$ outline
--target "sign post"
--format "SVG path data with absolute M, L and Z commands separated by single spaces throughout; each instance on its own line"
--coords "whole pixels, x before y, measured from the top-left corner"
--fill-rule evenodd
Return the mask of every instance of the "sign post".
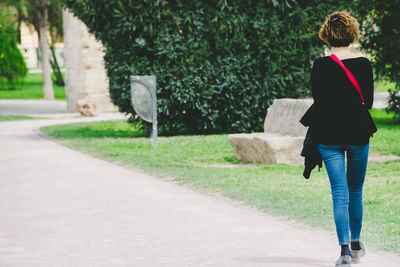
M 157 119 L 156 86 L 156 76 L 130 76 L 131 86 L 131 101 L 134 109 L 137 114 L 144 120 L 152 123 L 151 138 L 152 146 L 156 148 L 157 146 Z

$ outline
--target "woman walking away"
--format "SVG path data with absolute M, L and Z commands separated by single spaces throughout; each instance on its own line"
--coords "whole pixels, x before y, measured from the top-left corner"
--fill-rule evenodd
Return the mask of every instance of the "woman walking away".
M 346 11 L 332 13 L 328 16 L 320 28 L 319 37 L 331 47 L 331 55 L 320 57 L 314 61 L 311 76 L 312 94 L 314 99 L 315 109 L 312 119 L 313 137 L 326 168 L 330 183 L 332 196 L 334 217 L 339 244 L 341 248 L 341 254 L 335 266 L 340 267 L 348 267 L 357 262 L 365 253 L 364 245 L 360 241 L 363 213 L 362 192 L 367 166 L 369 147 L 369 139 L 377 130 L 368 110 L 372 108 L 373 100 L 373 76 L 371 64 L 368 58 L 353 54 L 348 46 L 359 39 L 358 21 Z M 345 167 L 345 153 L 347 158 L 347 167 Z

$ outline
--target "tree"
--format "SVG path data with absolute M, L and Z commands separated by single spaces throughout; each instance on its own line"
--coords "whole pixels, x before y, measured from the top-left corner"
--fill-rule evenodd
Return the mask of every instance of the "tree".
M 33 17 L 37 20 L 38 31 L 39 37 L 39 44 L 41 59 L 41 63 L 43 83 L 43 88 L 44 98 L 50 100 L 54 100 L 54 91 L 52 83 L 50 68 L 50 62 L 48 49 L 49 45 L 47 36 L 48 12 L 48 8 L 50 4 L 50 0 L 27 0 L 31 7 L 34 15 Z
M 10 15 L 8 8 L 0 8 L 0 77 L 7 80 L 8 84 L 12 84 L 15 80 L 15 79 L 26 76 L 27 72 L 27 68 L 24 61 L 23 57 L 20 51 L 17 46 L 17 34 L 15 30 L 15 22 Z
M 361 28 L 363 34 L 360 40 L 362 48 L 372 55 L 372 62 L 377 78 L 390 81 L 395 84 L 391 91 L 388 111 L 392 111 L 400 117 L 400 96 L 398 92 L 400 91 L 400 32 L 399 28 L 400 22 L 400 0 L 367 0 L 369 1 L 357 0 L 354 11 L 358 13 L 362 20 L 362 24 Z
M 51 4 L 50 4 L 48 12 L 49 16 L 48 20 L 49 22 L 49 30 L 51 38 L 50 50 L 52 56 L 50 61 L 55 79 L 54 81 L 56 85 L 61 86 L 65 85 L 64 79 L 61 72 L 56 56 L 55 49 L 55 45 L 56 41 L 63 41 L 63 34 L 62 5 L 62 0 L 51 0 Z
M 47 34 L 48 30 L 49 19 L 50 17 L 50 32 L 54 37 L 58 37 L 57 34 L 62 34 L 61 13 L 61 0 L 0 0 L 0 2 L 6 4 L 15 8 L 17 12 L 18 21 L 21 22 L 23 21 L 33 26 L 38 33 L 39 37 L 39 43 L 40 53 L 43 84 L 44 99 L 54 100 L 54 93 L 50 69 L 49 42 Z M 59 77 L 60 75 L 56 68 L 55 75 Z M 53 59 L 53 65 L 56 63 Z

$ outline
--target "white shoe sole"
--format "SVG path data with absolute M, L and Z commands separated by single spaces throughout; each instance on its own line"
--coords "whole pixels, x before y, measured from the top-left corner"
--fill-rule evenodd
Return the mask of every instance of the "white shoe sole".
M 362 251 L 361 249 L 361 251 L 357 251 L 357 256 L 353 258 L 351 255 L 351 261 L 353 263 L 359 263 L 361 256 L 362 258 L 365 254 L 365 248 L 363 244 L 361 244 Z M 355 251 L 350 251 L 350 255 L 353 253 L 351 252 L 355 253 L 353 252 Z

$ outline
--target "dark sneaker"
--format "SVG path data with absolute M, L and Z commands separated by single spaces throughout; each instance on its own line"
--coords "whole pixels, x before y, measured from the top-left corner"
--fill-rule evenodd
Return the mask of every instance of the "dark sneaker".
M 343 255 L 345 256 L 341 256 L 336 262 L 335 267 L 351 267 L 351 257 L 348 255 Z
M 360 242 L 360 245 L 361 249 L 359 250 L 350 250 L 351 261 L 354 263 L 358 263 L 360 259 L 360 257 L 364 256 L 365 254 L 365 248 L 363 244 L 363 243 Z

